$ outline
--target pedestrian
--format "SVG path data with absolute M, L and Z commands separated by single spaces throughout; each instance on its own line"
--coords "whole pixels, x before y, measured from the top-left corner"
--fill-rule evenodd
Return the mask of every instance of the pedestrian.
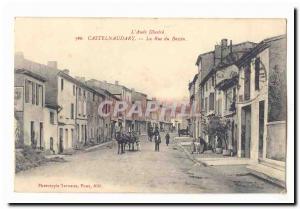
M 159 145 L 161 142 L 161 140 L 160 135 L 158 131 L 156 131 L 155 134 L 154 138 L 155 144 L 155 151 L 158 151 L 159 153 Z
M 168 131 L 165 137 L 166 141 L 166 145 L 168 146 L 170 138 L 169 132 Z
M 118 154 L 122 154 L 123 153 L 122 144 L 122 139 L 121 134 L 122 133 L 118 132 L 116 134 L 116 140 L 118 144 Z

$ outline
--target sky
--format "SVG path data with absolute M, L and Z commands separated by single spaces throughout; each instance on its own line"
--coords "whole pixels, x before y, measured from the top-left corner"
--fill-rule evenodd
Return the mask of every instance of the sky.
M 180 100 L 188 98 L 188 84 L 197 72 L 196 60 L 199 54 L 213 50 L 215 45 L 219 43 L 224 38 L 231 40 L 235 44 L 246 41 L 259 42 L 266 38 L 286 33 L 286 23 L 284 19 L 219 19 L 157 18 L 15 18 L 15 52 L 23 52 L 26 59 L 45 64 L 49 61 L 58 61 L 58 69 L 69 69 L 72 76 L 81 76 L 87 79 L 98 79 L 113 83 L 117 80 L 120 84 L 147 94 L 150 98 L 155 97 L 162 100 Z M 104 36 L 129 38 L 134 36 L 134 40 L 102 40 Z M 149 34 L 150 29 L 161 34 Z M 155 37 L 163 39 L 155 41 Z

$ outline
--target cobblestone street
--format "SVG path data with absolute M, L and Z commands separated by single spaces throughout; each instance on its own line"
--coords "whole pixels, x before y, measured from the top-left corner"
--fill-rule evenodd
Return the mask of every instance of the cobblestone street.
M 91 192 L 138 192 L 183 193 L 195 193 L 254 192 L 258 193 L 263 192 L 282 192 L 284 189 L 268 183 L 253 176 L 249 175 L 245 166 L 226 166 L 205 167 L 193 162 L 186 155 L 174 142 L 171 134 L 171 144 L 167 147 L 163 136 L 160 148 L 160 152 L 154 152 L 154 143 L 147 140 L 145 135 L 141 137 L 141 151 L 128 151 L 124 154 L 120 155 L 117 154 L 117 145 L 111 148 L 99 149 L 93 151 L 80 153 L 65 157 L 66 162 L 58 163 L 49 163 L 43 166 L 16 174 L 16 186 L 15 191 L 19 190 L 48 192 L 51 191 L 63 192 L 61 191 L 77 192 L 79 187 Z

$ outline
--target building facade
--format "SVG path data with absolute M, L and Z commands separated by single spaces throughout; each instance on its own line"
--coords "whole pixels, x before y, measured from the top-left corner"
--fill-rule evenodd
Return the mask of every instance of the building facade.
M 198 67 L 199 91 L 197 96 L 200 101 L 201 115 L 202 116 L 198 117 L 199 125 L 197 124 L 199 132 L 198 131 L 199 136 L 203 138 L 208 143 L 214 146 L 215 142 L 214 143 L 215 139 L 212 135 L 208 134 L 204 127 L 203 128 L 204 124 L 208 124 L 211 118 L 216 116 L 216 110 L 223 104 L 216 104 L 221 100 L 223 100 L 220 95 L 222 91 L 217 92 L 216 83 L 218 79 L 219 83 L 222 79 L 216 77 L 216 75 L 220 76 L 221 73 L 216 73 L 221 70 L 225 71 L 229 70 L 231 72 L 230 68 L 223 68 L 229 65 L 238 59 L 238 57 L 247 52 L 257 44 L 250 42 L 245 42 L 238 44 L 233 45 L 231 40 L 229 45 L 227 39 L 222 39 L 220 44 L 215 45 L 215 49 L 213 51 L 202 54 L 199 55 L 196 64 Z
M 238 65 L 240 68 L 239 74 L 237 112 L 239 124 L 238 128 L 239 138 L 238 156 L 241 157 L 249 158 L 255 161 L 265 161 L 278 163 L 281 165 L 285 165 L 286 145 L 286 57 L 286 36 L 282 35 L 264 40 L 239 60 Z
M 15 71 L 14 91 L 15 96 L 14 103 L 14 114 L 16 121 L 16 146 L 18 147 L 29 146 L 43 150 L 45 149 L 45 138 L 44 134 L 45 130 L 44 116 L 45 98 L 45 85 L 46 79 L 40 75 L 36 74 L 24 69 L 17 68 Z

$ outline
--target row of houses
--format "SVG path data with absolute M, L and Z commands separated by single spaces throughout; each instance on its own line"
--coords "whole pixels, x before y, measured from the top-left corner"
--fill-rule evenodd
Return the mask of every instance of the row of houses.
M 191 115 L 188 119 L 192 137 L 197 138 L 201 137 L 211 146 L 216 148 L 216 134 L 212 134 L 208 127 L 213 128 L 212 121 L 221 121 L 225 126 L 224 136 L 226 143 L 219 144 L 223 150 L 230 150 L 231 154 L 241 158 L 248 158 L 257 162 L 264 162 L 284 166 L 286 159 L 286 122 L 287 112 L 286 108 L 287 104 L 286 83 L 286 58 L 287 54 L 286 49 L 286 35 L 281 35 L 263 40 L 259 43 L 247 42 L 234 44 L 226 39 L 222 39 L 220 44 L 215 45 L 214 50 L 199 55 L 197 59 L 196 64 L 198 71 L 189 85 L 190 105 L 197 104 L 200 110 L 200 114 Z
M 87 80 L 83 77 L 71 77 L 69 69 L 61 70 L 57 68 L 57 62 L 51 61 L 46 65 L 34 62 L 24 58 L 23 53 L 15 53 L 15 102 L 14 106 L 15 122 L 16 147 L 23 147 L 26 145 L 46 151 L 50 153 L 62 153 L 85 146 L 102 143 L 110 141 L 114 138 L 116 130 L 121 128 L 127 131 L 133 130 L 142 133 L 146 132 L 147 128 L 153 121 L 149 118 L 135 114 L 129 117 L 126 114 L 128 110 L 124 112 L 120 112 L 116 115 L 110 113 L 108 117 L 101 116 L 99 113 L 99 105 L 104 101 L 111 101 L 112 105 L 104 105 L 102 110 L 105 114 L 111 111 L 111 107 L 119 101 L 125 101 L 129 104 L 140 102 L 144 111 L 149 100 L 146 94 L 128 88 L 118 83 L 112 84 L 105 81 L 100 81 L 93 79 Z M 163 120 L 162 122 L 168 124 L 168 122 Z

